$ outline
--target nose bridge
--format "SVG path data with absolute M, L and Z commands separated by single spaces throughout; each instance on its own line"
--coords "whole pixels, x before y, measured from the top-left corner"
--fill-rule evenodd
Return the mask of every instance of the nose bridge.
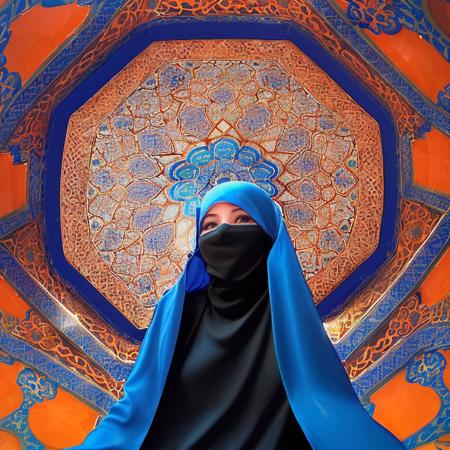
M 218 222 L 220 223 L 218 224 L 223 223 L 232 224 L 232 220 L 233 214 L 230 212 L 229 212 L 224 216 L 226 217 L 219 217 Z
M 202 236 L 211 236 L 214 241 L 218 244 L 223 245 L 228 245 L 233 243 L 234 237 L 228 232 L 234 225 L 227 222 L 222 222 L 216 227 L 210 231 L 204 233 Z

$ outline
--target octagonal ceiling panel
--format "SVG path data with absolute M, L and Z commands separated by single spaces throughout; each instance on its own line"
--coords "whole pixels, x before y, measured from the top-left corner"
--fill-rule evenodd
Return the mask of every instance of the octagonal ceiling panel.
M 71 116 L 63 156 L 61 183 L 61 219 L 63 248 L 66 259 L 83 275 L 137 328 L 147 328 L 156 301 L 173 283 L 182 269 L 194 238 L 195 208 L 212 185 L 230 180 L 247 180 L 260 185 L 282 206 L 292 240 L 317 304 L 368 258 L 378 245 L 383 207 L 383 163 L 380 131 L 377 122 L 296 46 L 286 41 L 235 40 L 171 41 L 153 43 Z

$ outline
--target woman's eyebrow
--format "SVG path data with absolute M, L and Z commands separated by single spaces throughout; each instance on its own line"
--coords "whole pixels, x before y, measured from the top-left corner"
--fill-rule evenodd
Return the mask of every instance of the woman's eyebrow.
M 207 218 L 209 216 L 216 216 L 218 215 L 213 213 L 209 213 L 205 215 L 203 219 L 203 220 Z
M 218 216 L 217 214 L 211 213 L 207 213 L 204 217 L 203 219 L 205 219 L 209 216 Z M 240 210 L 245 212 L 242 208 L 236 207 L 238 208 L 234 208 L 231 212 L 234 212 Z

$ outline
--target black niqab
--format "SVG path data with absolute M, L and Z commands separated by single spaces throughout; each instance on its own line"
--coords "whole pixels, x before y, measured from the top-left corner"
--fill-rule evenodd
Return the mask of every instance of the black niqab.
M 163 393 L 154 418 L 141 449 L 154 450 L 284 450 L 311 448 L 292 412 L 282 383 L 274 349 L 267 278 L 267 259 L 272 243 L 271 237 L 258 225 L 232 225 L 224 223 L 199 237 L 199 248 L 211 278 L 210 284 L 202 290 L 186 294 L 176 346 Z

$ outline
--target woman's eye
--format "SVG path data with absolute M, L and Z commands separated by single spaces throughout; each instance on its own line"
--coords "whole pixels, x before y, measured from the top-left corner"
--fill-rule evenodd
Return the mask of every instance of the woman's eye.
M 203 225 L 202 231 L 208 230 L 209 229 L 214 228 L 215 225 L 216 227 L 216 223 L 214 222 L 210 222 Z
M 240 222 L 248 223 L 248 222 L 252 221 L 251 217 L 247 215 L 240 215 L 242 216 L 238 216 L 237 219 Z

